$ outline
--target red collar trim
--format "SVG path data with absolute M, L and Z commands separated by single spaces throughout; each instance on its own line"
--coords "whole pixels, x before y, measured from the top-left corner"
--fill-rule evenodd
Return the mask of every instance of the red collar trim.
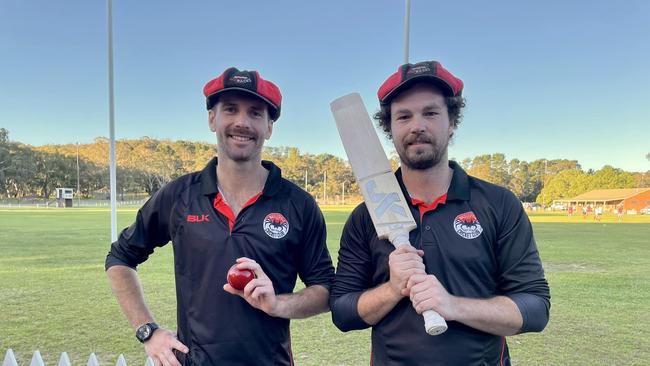
M 447 197 L 447 193 L 445 193 L 434 200 L 431 204 L 427 204 L 427 203 L 421 200 L 415 198 L 411 198 L 411 202 L 414 206 L 418 207 L 420 214 L 420 221 L 422 221 L 424 214 L 427 212 L 435 210 L 439 204 L 445 204 Z
M 231 208 L 223 198 L 223 197 L 219 191 L 216 196 L 213 202 L 214 208 L 228 219 L 229 229 L 230 233 L 232 233 L 232 229 L 234 225 L 235 220 L 235 216 Z M 254 196 L 247 201 L 242 208 L 242 210 L 247 207 L 255 203 L 262 194 L 262 192 L 260 192 Z

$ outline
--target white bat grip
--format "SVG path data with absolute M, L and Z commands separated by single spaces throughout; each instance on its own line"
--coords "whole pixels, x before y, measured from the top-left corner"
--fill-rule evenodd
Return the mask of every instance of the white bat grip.
M 427 310 L 422 313 L 424 319 L 426 332 L 430 335 L 438 335 L 444 333 L 448 328 L 447 324 L 440 314 L 433 310 Z M 411 245 L 409 240 L 408 232 L 402 230 L 390 232 L 388 239 L 396 248 L 400 246 L 407 245 Z
M 425 328 L 426 332 L 430 335 L 438 335 L 444 333 L 448 328 L 447 324 L 440 314 L 433 310 L 427 310 L 422 313 L 425 323 Z
M 394 231 L 391 231 L 388 236 L 388 239 L 396 248 L 405 245 L 411 245 L 409 239 L 408 233 L 404 230 L 398 230 Z

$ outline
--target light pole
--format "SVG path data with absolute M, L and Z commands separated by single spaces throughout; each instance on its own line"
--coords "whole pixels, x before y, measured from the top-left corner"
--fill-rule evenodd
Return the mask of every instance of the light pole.
M 113 59 L 113 43 L 112 20 L 112 0 L 107 0 L 108 30 L 108 56 L 109 106 L 109 132 L 110 136 L 109 169 L 110 194 L 111 214 L 111 242 L 117 241 L 117 226 L 116 203 L 116 174 L 115 139 L 114 114 Z
M 327 198 L 327 172 L 325 169 L 324 173 L 324 177 L 323 194 L 323 203 L 326 204 Z
M 409 44 L 410 22 L 410 0 L 405 0 L 405 4 L 404 37 L 404 64 L 408 63 L 409 61 Z
M 80 206 L 80 175 L 79 156 L 79 144 L 77 141 L 76 145 L 77 149 L 76 158 L 77 181 L 77 196 L 78 202 L 77 206 Z
M 546 206 L 545 197 L 546 193 L 545 192 L 545 180 L 547 172 L 547 164 L 548 162 L 545 158 L 544 164 L 545 162 L 545 166 L 542 183 L 543 200 L 542 204 L 543 208 L 544 211 L 545 209 L 545 204 Z
M 305 170 L 304 179 L 304 188 L 306 192 L 307 190 L 308 174 L 307 170 Z

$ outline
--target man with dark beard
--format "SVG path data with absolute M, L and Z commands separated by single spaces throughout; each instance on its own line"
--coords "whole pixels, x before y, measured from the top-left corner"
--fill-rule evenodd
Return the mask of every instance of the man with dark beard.
M 359 205 L 349 217 L 342 234 L 337 271 L 330 299 L 333 321 L 343 331 L 372 327 L 372 365 L 508 365 L 510 361 L 505 336 L 544 329 L 549 317 L 550 296 L 530 223 L 520 202 L 506 189 L 467 175 L 457 163 L 448 160 L 448 144 L 461 120 L 461 110 L 465 104 L 462 94 L 463 82 L 434 61 L 403 65 L 383 83 L 378 92 L 381 109 L 374 117 L 394 144 L 402 165 L 395 174 L 418 225 L 409 235 L 412 246 L 394 248 L 388 240 L 379 240 L 365 204 Z M 425 331 L 421 315 L 425 310 L 434 310 L 447 320 L 449 328 L 443 335 L 429 336 Z
M 325 224 L 320 210 L 309 194 L 281 176 L 280 169 L 271 162 L 261 160 L 262 148 L 280 114 L 281 96 L 279 88 L 256 72 L 230 68 L 204 86 L 208 114 L 208 127 L 216 135 L 218 159 L 212 159 L 202 171 L 182 176 L 164 186 L 139 210 L 134 224 L 123 231 L 106 258 L 107 273 L 114 292 L 128 320 L 136 331 L 136 336 L 156 365 L 274 365 L 293 365 L 289 331 L 289 319 L 308 317 L 328 310 L 329 289 L 334 271 L 326 245 Z M 173 242 L 178 331 L 174 332 L 158 326 L 145 302 L 136 269 L 157 248 L 169 243 Z M 226 274 L 234 262 L 239 269 L 254 271 L 255 277 L 241 290 L 226 283 Z M 298 275 L 306 287 L 293 293 Z

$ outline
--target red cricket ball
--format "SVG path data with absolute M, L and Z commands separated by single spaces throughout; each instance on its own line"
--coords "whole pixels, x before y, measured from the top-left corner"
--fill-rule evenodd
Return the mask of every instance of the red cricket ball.
M 234 288 L 238 290 L 243 290 L 248 283 L 255 278 L 255 274 L 251 270 L 247 269 L 238 269 L 236 263 L 228 270 L 227 275 L 227 282 Z

